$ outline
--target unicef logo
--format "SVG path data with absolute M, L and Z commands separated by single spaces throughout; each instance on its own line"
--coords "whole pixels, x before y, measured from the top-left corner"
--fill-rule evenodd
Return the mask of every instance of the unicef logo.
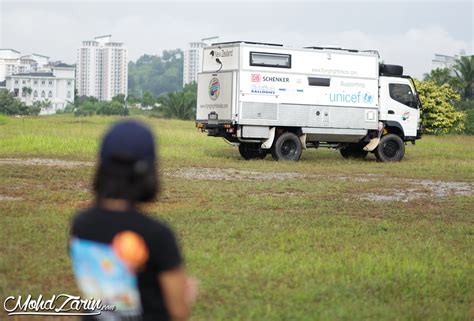
M 209 84 L 209 95 L 212 100 L 216 100 L 219 96 L 220 92 L 220 83 L 218 79 L 219 78 L 212 78 Z
M 372 103 L 373 99 L 373 96 L 369 93 L 365 93 L 363 97 L 363 101 L 367 104 L 368 104 Z

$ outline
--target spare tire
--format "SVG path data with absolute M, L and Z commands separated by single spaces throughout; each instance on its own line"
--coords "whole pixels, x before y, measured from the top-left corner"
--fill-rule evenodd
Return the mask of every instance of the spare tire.
M 403 74 L 403 66 L 398 65 L 382 64 L 380 66 L 380 73 L 381 75 L 394 76 L 402 76 Z

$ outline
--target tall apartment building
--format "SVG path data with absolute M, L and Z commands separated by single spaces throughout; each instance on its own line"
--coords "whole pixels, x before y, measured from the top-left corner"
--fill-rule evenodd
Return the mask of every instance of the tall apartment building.
M 16 50 L 12 49 L 4 49 L 0 48 L 0 81 L 4 81 L 7 76 L 19 73 L 23 73 L 29 71 L 37 71 L 46 68 L 49 63 L 49 57 L 37 54 L 22 56 L 20 52 Z
M 202 71 L 202 59 L 203 49 L 209 45 L 211 40 L 217 39 L 219 37 L 211 37 L 209 38 L 205 38 L 198 42 L 189 42 L 188 46 L 184 52 L 183 61 L 183 87 L 187 84 L 194 82 L 197 82 L 197 74 Z
M 83 41 L 81 46 L 77 52 L 76 77 L 76 84 L 79 96 L 93 96 L 100 100 L 110 101 L 115 96 L 119 94 L 127 95 L 128 85 L 128 50 L 124 47 L 122 43 L 111 41 L 111 34 L 105 36 L 95 37 L 94 40 Z

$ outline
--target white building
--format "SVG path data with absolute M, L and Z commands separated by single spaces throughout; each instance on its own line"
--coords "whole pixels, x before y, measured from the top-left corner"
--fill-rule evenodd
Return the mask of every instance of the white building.
M 119 94 L 127 95 L 128 87 L 128 52 L 127 48 L 123 47 L 123 43 L 111 42 L 111 35 L 107 35 L 94 38 L 94 40 L 87 41 L 83 41 L 81 46 L 77 52 L 76 77 L 76 83 L 79 96 L 93 96 L 100 100 L 105 100 L 109 101 L 115 96 Z
M 0 81 L 4 81 L 7 76 L 19 73 L 24 73 L 30 71 L 39 71 L 45 69 L 49 63 L 49 57 L 37 54 L 22 56 L 20 52 L 13 49 L 0 49 Z
M 56 111 L 64 109 L 68 103 L 73 103 L 74 99 L 75 79 L 75 68 L 74 66 L 61 63 L 57 63 L 42 71 L 32 71 L 6 76 L 6 88 L 27 105 L 32 105 L 35 101 L 45 102 L 49 102 L 49 106 L 41 110 L 41 114 L 54 114 Z
M 203 49 L 209 45 L 211 40 L 215 40 L 219 37 L 211 37 L 209 38 L 205 38 L 198 42 L 189 42 L 188 46 L 184 52 L 183 61 L 183 87 L 187 84 L 194 82 L 197 82 L 197 74 L 202 71 L 202 57 Z
M 446 68 L 450 69 L 455 65 L 457 56 L 451 56 L 439 54 L 435 54 L 435 58 L 432 61 L 432 70 L 439 68 L 442 69 Z

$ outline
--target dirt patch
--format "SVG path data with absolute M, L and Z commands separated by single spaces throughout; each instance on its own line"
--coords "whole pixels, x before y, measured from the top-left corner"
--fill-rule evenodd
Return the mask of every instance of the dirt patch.
M 88 166 L 93 166 L 94 164 L 93 162 L 73 161 L 55 159 L 35 158 L 22 159 L 20 158 L 0 158 L 0 165 L 13 165 L 36 166 L 48 166 L 68 168 Z
M 20 201 L 24 199 L 20 197 L 15 197 L 11 196 L 3 195 L 0 194 L 0 201 Z
M 239 180 L 243 181 L 268 180 L 282 180 L 304 178 L 309 176 L 304 174 L 292 172 L 268 173 L 249 171 L 235 169 L 215 168 L 199 168 L 192 167 L 188 168 L 184 168 L 174 171 L 169 171 L 164 173 L 165 176 L 168 176 L 182 178 L 197 180 Z
M 435 199 L 444 198 L 450 196 L 468 196 L 473 194 L 473 188 L 472 184 L 464 182 L 449 182 L 429 180 L 422 180 L 408 179 L 400 181 L 410 184 L 410 188 L 404 189 L 396 189 L 392 190 L 388 189 L 383 189 L 378 193 L 373 192 L 360 194 L 358 198 L 362 200 L 367 200 L 377 202 L 391 202 L 395 201 L 400 202 L 407 202 L 419 199 Z

